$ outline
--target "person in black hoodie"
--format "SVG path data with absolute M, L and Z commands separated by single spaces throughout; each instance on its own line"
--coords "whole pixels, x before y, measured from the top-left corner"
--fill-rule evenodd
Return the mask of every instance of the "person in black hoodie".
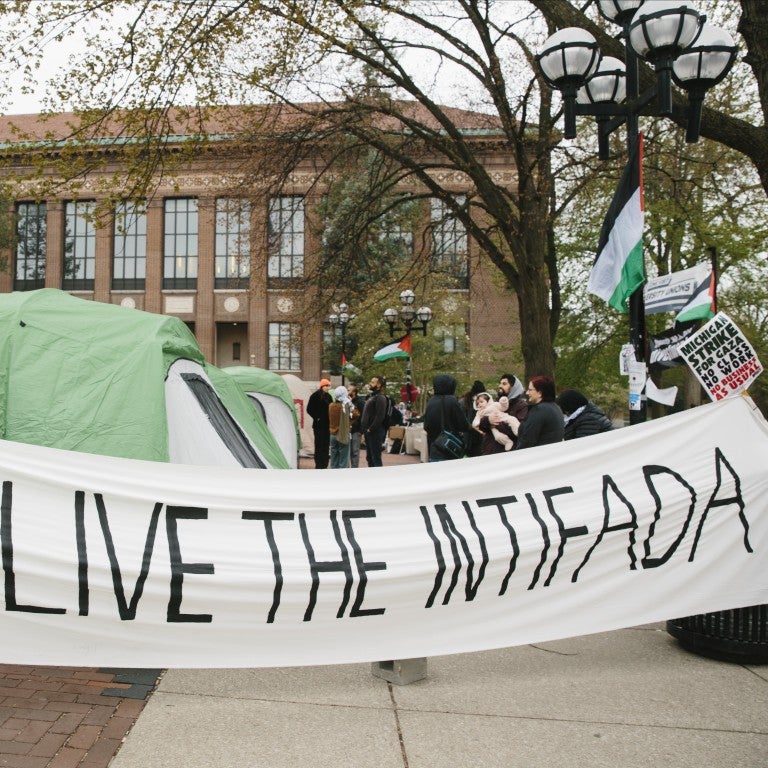
M 434 444 L 436 439 L 444 429 L 464 438 L 471 427 L 459 401 L 455 396 L 456 386 L 456 379 L 448 374 L 437 374 L 433 380 L 434 395 L 429 399 L 424 416 L 424 427 L 426 432 L 429 450 L 429 462 L 441 461 L 452 457 L 443 455 Z
M 614 430 L 611 421 L 603 411 L 582 393 L 573 389 L 566 389 L 555 399 L 565 417 L 564 439 L 568 440 Z

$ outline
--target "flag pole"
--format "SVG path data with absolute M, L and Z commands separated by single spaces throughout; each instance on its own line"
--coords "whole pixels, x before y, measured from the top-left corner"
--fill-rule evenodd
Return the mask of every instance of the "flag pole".
M 646 337 L 644 291 L 644 287 L 642 283 L 629 297 L 629 341 L 634 351 L 635 359 L 645 367 L 647 377 L 646 354 Z M 633 109 L 628 111 L 626 122 L 626 135 L 627 153 L 630 163 L 635 147 L 638 147 L 639 157 L 640 189 L 641 201 L 644 194 L 644 188 L 642 175 L 643 139 L 640 133 L 638 112 Z M 626 73 L 626 98 L 629 103 L 639 98 L 639 66 L 638 57 L 631 45 L 627 44 L 625 61 Z M 644 387 L 640 395 L 639 409 L 633 410 L 630 405 L 629 416 L 630 425 L 645 422 L 647 415 L 647 402 Z M 628 41 L 628 22 L 625 22 L 625 37 Z

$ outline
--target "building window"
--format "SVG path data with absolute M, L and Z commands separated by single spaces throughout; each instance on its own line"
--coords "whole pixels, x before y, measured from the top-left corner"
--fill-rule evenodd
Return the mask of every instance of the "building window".
M 469 283 L 468 266 L 468 240 L 465 226 L 456 217 L 444 201 L 432 197 L 431 204 L 431 218 L 432 240 L 433 267 L 436 271 L 447 273 L 455 279 L 457 288 L 468 288 Z M 458 196 L 456 201 L 462 205 L 465 201 L 463 196 Z
M 15 268 L 14 289 L 19 291 L 39 289 L 45 287 L 46 245 L 46 218 L 47 212 L 46 203 L 19 203 L 16 207 L 16 261 Z
M 165 199 L 164 232 L 164 262 L 163 289 L 196 289 L 198 268 L 198 200 L 193 198 Z
M 272 322 L 269 326 L 268 370 L 297 371 L 301 369 L 300 337 L 298 326 L 292 323 Z
M 95 270 L 95 224 L 94 219 L 95 201 L 66 201 L 65 209 L 64 259 L 62 289 L 67 290 L 93 290 Z
M 304 276 L 304 229 L 305 225 L 304 202 L 301 197 L 283 196 L 270 199 L 268 232 L 269 236 L 268 273 L 268 281 L 271 285 Z
M 467 330 L 465 324 L 453 324 L 436 327 L 434 331 L 435 336 L 441 341 L 442 353 L 448 355 L 459 354 L 463 354 L 467 352 Z
M 222 198 L 216 201 L 215 269 L 215 288 L 247 288 L 250 274 L 250 222 L 251 208 L 249 200 L 230 198 Z
M 388 244 L 390 251 L 389 255 L 393 258 L 401 260 L 409 260 L 413 257 L 414 243 L 413 230 L 419 208 L 417 201 L 403 196 L 382 219 L 381 232 L 381 239 Z
M 145 289 L 146 267 L 146 203 L 126 202 L 118 203 L 115 210 L 114 233 L 114 254 L 112 288 L 116 290 L 125 289 L 136 289 L 141 290 Z

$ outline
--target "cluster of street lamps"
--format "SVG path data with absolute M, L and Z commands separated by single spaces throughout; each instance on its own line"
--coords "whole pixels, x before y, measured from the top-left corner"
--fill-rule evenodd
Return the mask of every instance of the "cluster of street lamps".
M 626 125 L 628 155 L 637 142 L 639 131 L 639 116 L 647 115 L 684 118 L 687 126 L 686 140 L 691 144 L 699 139 L 702 103 L 706 92 L 725 77 L 734 63 L 737 47 L 727 31 L 706 23 L 706 17 L 681 0 L 598 0 L 598 8 L 604 18 L 621 26 L 625 61 L 602 55 L 594 36 L 586 30 L 574 27 L 564 28 L 549 37 L 536 57 L 546 83 L 562 93 L 564 105 L 564 136 L 568 139 L 576 138 L 576 115 L 595 116 L 598 130 L 598 151 L 601 159 L 609 158 L 609 137 L 619 126 Z M 645 362 L 645 315 L 642 286 L 630 296 L 630 340 L 638 362 Z M 638 63 L 642 58 L 654 67 L 657 79 L 653 86 L 640 93 Z M 688 102 L 684 109 L 673 104 L 671 80 L 687 92 Z M 630 423 L 645 421 L 646 412 L 643 400 L 640 410 L 630 410 Z
M 625 122 L 630 130 L 640 114 L 671 116 L 677 113 L 673 103 L 671 85 L 672 80 L 688 93 L 688 105 L 685 111 L 688 129 L 687 140 L 691 143 L 698 141 L 702 103 L 705 93 L 727 75 L 735 59 L 737 47 L 727 31 L 706 23 L 706 17 L 681 0 L 598 0 L 598 8 L 605 18 L 622 26 L 622 38 L 625 50 L 625 63 L 614 57 L 603 57 L 594 36 L 586 30 L 574 27 L 559 30 L 545 42 L 537 60 L 547 83 L 562 92 L 565 112 L 565 138 L 576 138 L 576 115 L 588 115 L 597 117 L 601 157 L 607 157 L 609 134 Z M 654 66 L 657 85 L 641 94 L 638 85 L 638 59 L 644 59 Z
M 422 306 L 417 309 L 414 308 L 416 296 L 412 290 L 406 289 L 401 292 L 399 296 L 401 306 L 399 311 L 393 308 L 387 308 L 383 314 L 384 320 L 388 323 L 390 336 L 394 338 L 398 317 L 407 334 L 413 331 L 421 331 L 426 337 L 428 323 L 432 320 L 433 316 L 432 310 L 427 306 Z M 405 398 L 407 411 L 411 412 L 416 393 L 412 385 L 411 355 L 406 358 L 406 371 Z M 417 319 L 420 325 L 414 324 Z
M 341 303 L 337 306 L 332 306 L 332 312 L 328 318 L 329 324 L 333 327 L 334 331 L 337 326 L 340 328 L 340 337 L 342 360 L 346 363 L 346 330 L 348 323 L 355 317 L 349 311 L 349 306 L 345 303 Z M 341 382 L 343 386 L 345 382 L 345 374 L 344 365 L 342 365 L 341 372 Z
M 399 311 L 393 308 L 387 308 L 382 315 L 389 327 L 390 338 L 394 337 L 398 319 L 407 335 L 414 331 L 421 331 L 426 337 L 428 324 L 433 318 L 432 310 L 426 306 L 415 308 L 416 293 L 409 289 L 401 291 L 399 297 L 401 305 Z M 348 323 L 356 316 L 349 313 L 349 306 L 345 303 L 341 303 L 332 307 L 332 312 L 328 317 L 328 323 L 335 329 L 339 326 L 342 358 L 346 360 L 346 330 Z M 410 412 L 416 393 L 412 383 L 411 356 L 406 359 L 406 406 Z M 344 370 L 342 366 L 342 386 L 344 383 Z

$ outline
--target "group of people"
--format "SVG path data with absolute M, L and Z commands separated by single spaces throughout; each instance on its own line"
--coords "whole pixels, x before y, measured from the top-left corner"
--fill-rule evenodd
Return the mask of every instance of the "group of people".
M 442 461 L 455 458 L 455 454 L 448 454 L 440 437 L 444 431 L 463 436 L 466 456 L 480 456 L 544 445 L 612 430 L 614 425 L 604 412 L 579 391 L 567 388 L 557 396 L 553 379 L 546 376 L 536 376 L 530 379 L 525 391 L 521 382 L 513 374 L 507 373 L 500 377 L 496 398 L 486 390 L 483 381 L 475 381 L 471 389 L 460 399 L 455 396 L 456 379 L 448 374 L 439 374 L 433 379 L 434 395 L 427 405 L 424 422 L 429 448 L 429 461 Z
M 496 396 L 486 390 L 485 384 L 478 379 L 461 399 L 456 397 L 456 379 L 448 374 L 437 374 L 433 380 L 433 394 L 427 405 L 424 418 L 430 461 L 441 461 L 457 457 L 447 453 L 440 438 L 444 432 L 460 437 L 466 456 L 481 456 L 549 444 L 612 430 L 612 422 L 601 409 L 579 391 L 567 388 L 557 396 L 553 379 L 546 376 L 531 377 L 524 391 L 522 382 L 509 372 L 500 377 Z M 382 466 L 382 452 L 388 427 L 398 419 L 402 422 L 402 413 L 392 406 L 385 392 L 386 380 L 376 374 L 369 381 L 369 396 L 364 399 L 356 386 L 338 386 L 330 395 L 331 381 L 322 379 L 317 390 L 308 398 L 307 413 L 313 420 L 314 460 L 316 469 L 359 467 L 361 441 L 365 439 L 366 457 L 368 467 Z
M 338 386 L 330 395 L 331 381 L 322 378 L 317 389 L 309 398 L 306 411 L 313 421 L 312 425 L 314 441 L 314 461 L 316 469 L 352 467 L 359 467 L 361 440 L 365 440 L 366 460 L 369 467 L 382 466 L 382 454 L 387 428 L 403 418 L 402 410 L 395 408 L 390 409 L 390 402 L 385 393 L 385 379 L 381 376 L 373 376 L 369 382 L 369 397 L 364 399 L 356 386 Z

